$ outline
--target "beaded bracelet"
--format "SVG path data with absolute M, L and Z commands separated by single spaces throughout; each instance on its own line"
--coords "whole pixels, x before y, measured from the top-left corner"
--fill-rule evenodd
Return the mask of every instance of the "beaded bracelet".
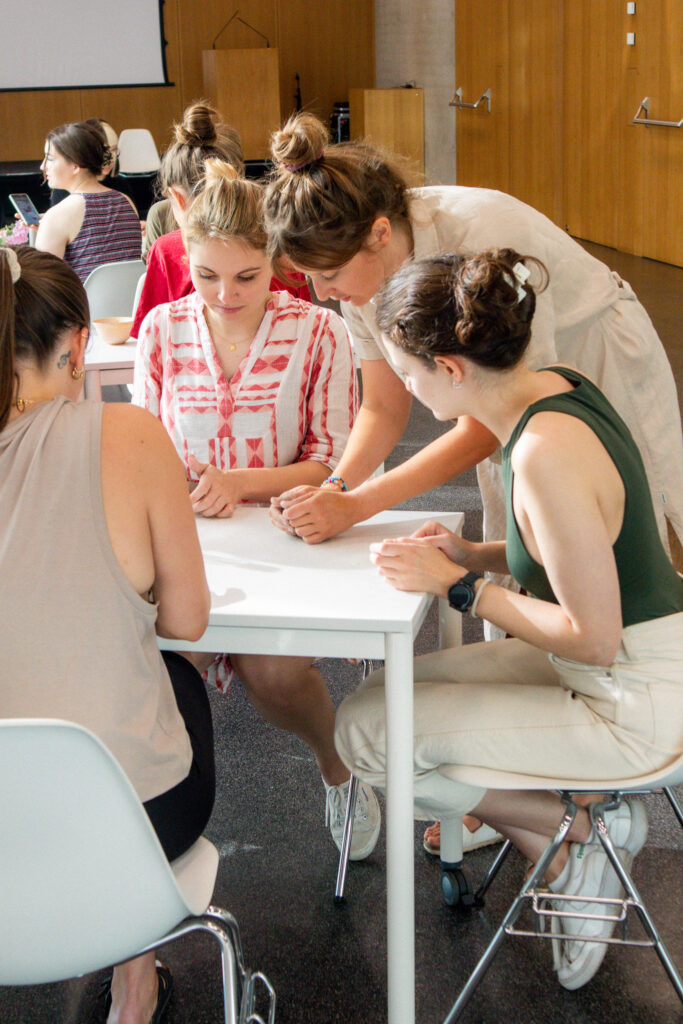
M 331 485 L 329 484 L 339 485 L 339 489 L 343 492 L 347 492 L 348 490 L 347 484 L 345 482 L 342 477 L 336 476 L 330 476 L 325 480 L 321 486 Z
M 470 608 L 470 615 L 473 617 L 479 617 L 477 614 L 477 607 L 483 591 L 488 584 L 493 581 L 489 578 L 484 578 L 481 582 L 479 587 L 476 592 L 473 602 Z

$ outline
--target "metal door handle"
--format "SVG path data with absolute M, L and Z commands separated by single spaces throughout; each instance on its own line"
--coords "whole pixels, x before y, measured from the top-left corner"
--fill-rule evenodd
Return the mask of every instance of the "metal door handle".
M 482 94 L 476 102 L 472 103 L 463 102 L 462 97 L 462 87 L 456 88 L 455 95 L 448 105 L 458 108 L 463 108 L 476 109 L 485 99 L 489 114 L 491 111 L 491 89 L 489 88 Z
M 683 127 L 683 118 L 677 122 L 673 121 L 667 121 L 651 119 L 649 115 L 649 107 L 650 101 L 649 97 L 645 97 L 642 101 L 632 121 L 633 124 L 641 124 L 647 126 L 657 126 L 678 128 Z M 645 117 L 639 117 L 640 111 L 644 111 Z

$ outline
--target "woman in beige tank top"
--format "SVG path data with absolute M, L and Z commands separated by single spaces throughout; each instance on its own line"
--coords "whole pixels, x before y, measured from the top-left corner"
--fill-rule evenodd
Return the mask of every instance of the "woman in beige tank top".
M 199 638 L 207 625 L 210 599 L 183 467 L 162 425 L 146 411 L 128 405 L 79 402 L 90 319 L 85 292 L 75 273 L 58 257 L 26 247 L 0 249 L 0 507 L 14 512 L 0 517 L 0 604 L 5 610 L 0 641 L 0 715 L 4 717 L 59 717 L 79 722 L 98 734 L 119 760 L 139 794 L 169 859 L 179 856 L 201 834 L 211 811 L 215 786 L 210 711 L 202 681 L 185 657 L 159 654 L 155 635 L 190 640 Z M 159 1019 L 172 985 L 166 968 L 156 969 L 152 952 L 113 969 L 109 1022 L 140 1024 Z

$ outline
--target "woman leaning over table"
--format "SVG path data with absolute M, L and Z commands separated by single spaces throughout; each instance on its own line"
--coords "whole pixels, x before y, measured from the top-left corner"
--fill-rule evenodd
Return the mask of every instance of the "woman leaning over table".
M 0 608 L 0 718 L 43 717 L 75 721 L 94 732 L 117 758 L 145 807 L 169 861 L 179 857 L 199 838 L 211 814 L 215 786 L 211 716 L 203 681 L 188 660 L 176 653 L 159 654 L 157 636 L 196 641 L 208 622 L 209 594 L 182 466 L 163 428 L 150 414 L 124 403 L 102 404 L 79 400 L 90 317 L 86 295 L 77 275 L 59 258 L 25 246 L 15 250 L 0 246 L 0 509 Z M 113 968 L 108 1021 L 137 1024 L 160 1019 L 173 985 L 170 973 L 150 953 Z
M 64 190 L 70 194 L 43 215 L 36 237 L 36 248 L 64 258 L 83 282 L 96 267 L 106 263 L 140 258 L 141 249 L 140 222 L 134 205 L 127 196 L 104 185 L 100 178 L 111 161 L 111 155 L 103 130 L 96 122 L 88 121 L 67 124 L 48 132 L 42 167 L 49 188 Z
M 261 186 L 241 178 L 224 161 L 208 160 L 202 189 L 196 194 L 182 229 L 195 293 L 152 310 L 140 327 L 133 400 L 161 418 L 186 466 L 194 510 L 205 516 L 230 517 L 240 502 L 268 502 L 272 496 L 299 484 L 319 485 L 334 471 L 352 426 L 357 403 L 356 381 L 348 335 L 342 320 L 332 312 L 271 288 L 271 266 L 265 251 Z M 333 747 L 334 711 L 326 684 L 310 658 L 220 654 L 199 657 L 195 663 L 222 687 L 229 685 L 233 666 L 253 704 L 268 722 L 298 734 L 313 750 L 327 789 L 327 816 L 335 843 L 340 847 L 349 775 Z M 365 786 L 357 807 L 352 856 L 359 860 L 373 850 L 379 830 L 379 806 L 370 788 Z
M 542 266 L 508 249 L 469 256 L 445 255 L 421 259 L 399 271 L 385 286 L 377 303 L 377 321 L 392 361 L 409 390 L 442 421 L 475 413 L 501 445 L 507 526 L 506 542 L 470 543 L 431 521 L 410 537 L 373 544 L 371 557 L 386 580 L 399 590 L 424 591 L 446 597 L 460 612 L 471 610 L 516 638 L 435 652 L 415 660 L 415 797 L 418 816 L 471 813 L 506 836 L 534 863 L 563 818 L 562 800 L 551 791 L 494 791 L 452 781 L 449 766 L 469 765 L 555 779 L 636 778 L 674 762 L 683 748 L 683 581 L 674 570 L 661 543 L 642 460 L 627 427 L 598 388 L 586 376 L 562 364 L 534 370 L 525 363 L 537 295 L 527 278 Z M 338 710 L 336 740 L 344 761 L 355 774 L 373 785 L 384 786 L 386 765 L 385 700 L 382 671 L 370 677 Z M 547 874 L 550 890 L 578 897 L 618 897 L 622 892 L 618 879 L 592 832 L 588 811 L 583 806 Z M 577 989 L 595 975 L 608 947 L 582 939 L 610 936 L 615 920 L 605 904 L 566 901 L 556 909 L 587 914 L 587 921 L 561 915 L 554 950 L 558 979 L 565 988 Z M 647 821 L 643 805 L 625 803 L 605 816 L 611 839 L 628 865 L 646 841 Z M 512 593 L 482 574 L 511 572 L 527 594 Z
M 506 524 L 497 440 L 472 416 L 462 416 L 455 427 L 391 472 L 369 479 L 399 441 L 408 419 L 411 398 L 392 368 L 377 325 L 374 298 L 382 282 L 409 259 L 449 251 L 465 253 L 506 246 L 539 257 L 550 270 L 550 286 L 538 299 L 527 359 L 534 369 L 560 357 L 595 379 L 630 428 L 644 461 L 660 533 L 668 550 L 667 522 L 683 541 L 683 448 L 677 394 L 670 366 L 654 328 L 631 288 L 542 214 L 510 196 L 491 190 L 456 186 L 409 189 L 393 161 L 364 141 L 329 145 L 326 128 L 310 114 L 299 114 L 273 136 L 272 152 L 276 165 L 264 204 L 271 256 L 286 256 L 297 269 L 309 275 L 319 299 L 339 299 L 361 363 L 364 399 L 336 474 L 348 485 L 348 493 L 339 493 L 340 483 L 281 494 L 277 507 L 286 509 L 286 521 L 306 542 L 320 542 L 377 512 L 446 482 L 476 464 L 483 501 L 486 540 L 503 539 Z

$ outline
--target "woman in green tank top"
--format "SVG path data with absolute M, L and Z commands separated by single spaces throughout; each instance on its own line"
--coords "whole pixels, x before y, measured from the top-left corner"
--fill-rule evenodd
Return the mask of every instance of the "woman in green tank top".
M 468 414 L 483 423 L 500 441 L 507 502 L 507 541 L 478 544 L 466 541 L 431 521 L 410 537 L 373 545 L 371 555 L 380 572 L 397 590 L 426 591 L 447 598 L 453 607 L 487 619 L 514 638 L 429 654 L 415 661 L 415 807 L 419 818 L 471 813 L 507 837 L 533 862 L 538 858 L 561 820 L 563 805 L 550 791 L 493 791 L 449 780 L 448 765 L 472 765 L 565 780 L 636 778 L 674 762 L 683 746 L 683 585 L 661 545 L 642 461 L 627 428 L 597 387 L 575 370 L 557 366 L 533 372 L 523 364 L 536 302 L 529 275 L 543 288 L 548 273 L 538 261 L 504 250 L 472 256 L 442 255 L 407 264 L 385 284 L 378 300 L 377 318 L 393 362 L 409 390 L 442 421 Z M 348 768 L 374 786 L 383 784 L 386 759 L 383 675 L 377 672 L 338 709 L 336 745 Z M 582 807 L 548 874 L 549 888 L 576 896 L 617 896 L 621 886 L 599 843 L 595 842 L 587 809 Z M 607 945 L 582 941 L 586 937 L 609 936 L 613 926 L 603 920 L 561 917 L 554 961 L 560 983 L 570 989 L 585 984 L 599 968 Z M 646 842 L 647 822 L 642 804 L 624 804 L 607 815 L 609 834 L 627 864 Z M 526 593 L 512 593 L 487 579 L 484 573 L 512 573 Z M 604 904 L 577 904 L 588 915 L 605 914 Z

